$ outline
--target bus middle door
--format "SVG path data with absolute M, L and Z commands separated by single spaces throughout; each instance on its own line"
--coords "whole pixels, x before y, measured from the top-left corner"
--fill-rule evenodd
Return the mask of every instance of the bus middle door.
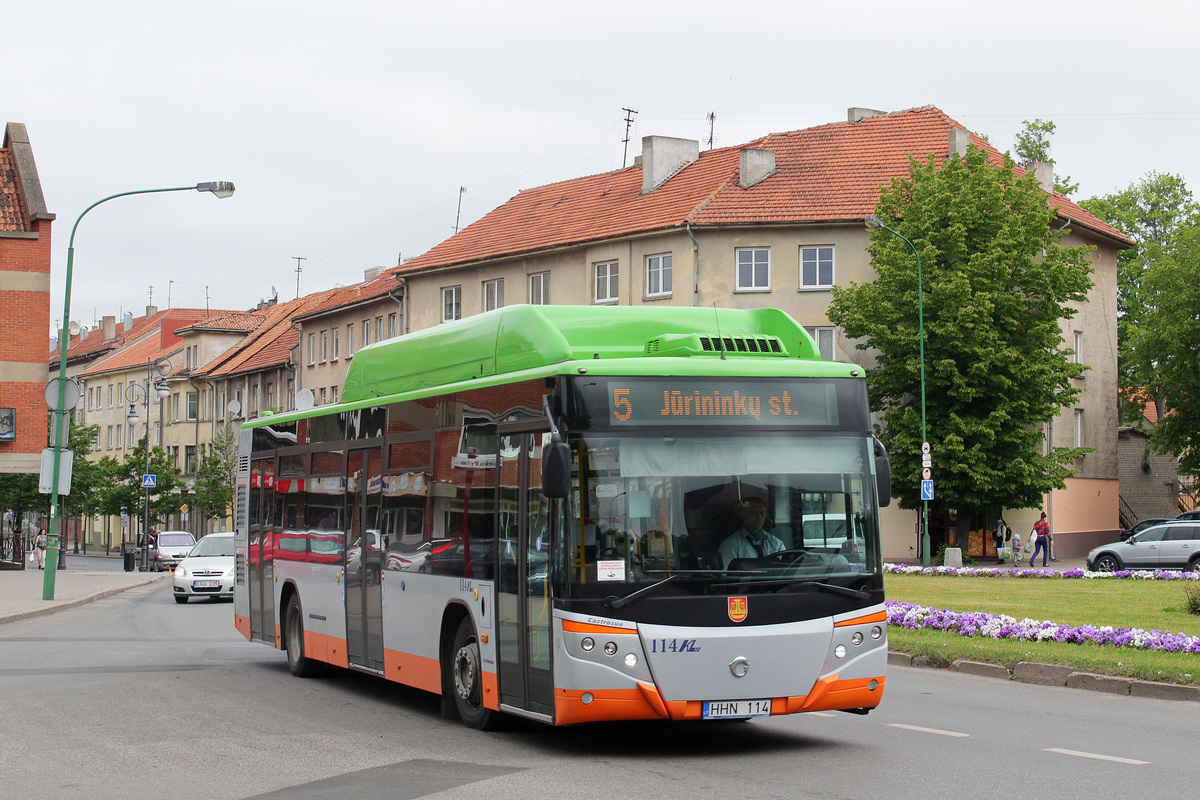
M 540 447 L 542 432 L 526 432 L 501 435 L 497 450 L 500 468 L 497 472 L 497 607 L 500 705 L 502 710 L 522 711 L 553 721 L 553 684 L 551 668 L 551 627 L 549 503 L 541 494 Z
M 382 590 L 381 575 L 386 547 L 381 521 L 382 476 L 380 448 L 349 450 L 346 471 L 346 537 L 345 601 L 348 663 L 352 666 L 383 674 Z

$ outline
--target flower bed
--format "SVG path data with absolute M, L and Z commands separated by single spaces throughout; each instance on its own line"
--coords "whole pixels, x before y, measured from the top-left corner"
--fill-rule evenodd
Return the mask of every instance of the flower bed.
M 1019 620 L 1007 615 L 998 615 L 980 612 L 957 612 L 898 601 L 886 601 L 888 623 L 913 630 L 928 629 L 947 631 L 970 637 L 979 636 L 997 639 L 1009 639 L 1031 641 L 1054 641 L 1080 644 L 1091 643 L 1111 647 L 1126 647 L 1173 652 L 1200 654 L 1200 638 L 1166 631 L 1094 626 L 1093 625 L 1071 626 L 1030 619 Z
M 926 567 L 888 563 L 883 566 L 885 574 L 961 577 L 989 577 L 1012 578 L 1109 579 L 1161 580 L 1192 581 L 1200 580 L 1200 574 L 1195 572 L 1171 570 L 1119 570 L 1111 572 L 1093 572 L 1077 568 L 1060 571 L 1049 569 L 1037 569 L 954 567 Z

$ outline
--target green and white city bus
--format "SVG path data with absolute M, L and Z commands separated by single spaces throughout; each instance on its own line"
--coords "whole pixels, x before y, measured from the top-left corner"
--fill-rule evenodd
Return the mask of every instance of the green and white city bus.
M 820 710 L 869 711 L 881 702 L 887 651 L 878 508 L 888 503 L 891 467 L 871 431 L 863 370 L 852 364 L 822 361 L 804 329 L 782 311 L 654 307 L 522 306 L 509 307 L 372 345 L 356 352 L 338 404 L 254 419 L 241 430 L 236 511 L 236 626 L 247 638 L 284 649 L 292 673 L 307 677 L 332 664 L 441 694 L 443 713 L 480 729 L 509 714 L 561 725 L 601 720 L 742 718 Z

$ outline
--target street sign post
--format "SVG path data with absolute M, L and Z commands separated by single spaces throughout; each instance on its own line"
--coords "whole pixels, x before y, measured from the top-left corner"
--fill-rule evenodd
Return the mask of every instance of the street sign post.
M 934 486 L 932 480 L 921 480 L 921 499 L 924 501 L 929 501 L 934 499 Z

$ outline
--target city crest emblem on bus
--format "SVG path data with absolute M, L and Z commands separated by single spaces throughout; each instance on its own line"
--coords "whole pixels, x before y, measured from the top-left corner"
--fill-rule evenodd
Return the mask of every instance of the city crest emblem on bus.
M 740 623 L 746 619 L 748 612 L 748 598 L 744 597 L 728 597 L 728 614 L 730 619 L 736 623 Z

